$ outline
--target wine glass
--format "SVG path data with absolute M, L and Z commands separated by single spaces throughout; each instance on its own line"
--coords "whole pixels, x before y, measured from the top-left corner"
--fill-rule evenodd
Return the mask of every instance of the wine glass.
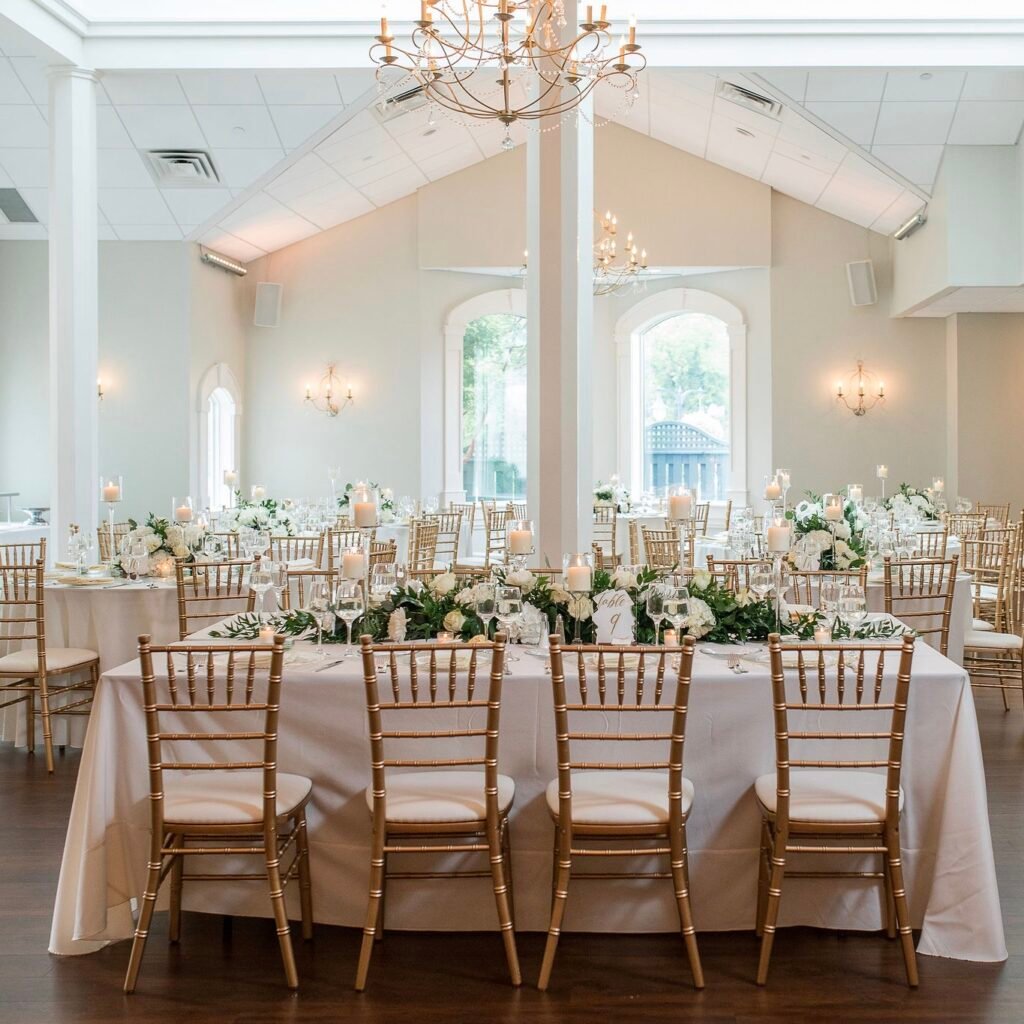
M 261 622 L 265 612 L 265 595 L 273 586 L 273 576 L 268 566 L 261 563 L 256 563 L 251 572 L 249 582 L 250 589 L 259 595 L 258 617 Z
M 848 626 L 851 637 L 855 636 L 858 628 L 863 624 L 867 617 L 867 606 L 864 588 L 858 584 L 847 584 L 841 588 L 842 592 L 839 599 L 838 610 L 839 615 Z
M 770 569 L 764 568 L 759 568 L 750 573 L 748 586 L 749 590 L 760 600 L 764 600 L 771 592 L 774 586 L 774 576 Z
M 267 563 L 267 569 L 270 573 L 273 590 L 275 591 L 277 607 L 279 611 L 283 609 L 284 605 L 284 596 L 288 581 L 288 566 L 286 561 L 272 561 Z
M 395 563 L 382 563 L 375 565 L 371 568 L 370 583 L 370 596 L 382 602 L 398 584 L 397 567 Z
M 354 622 L 365 613 L 365 602 L 361 586 L 355 581 L 345 581 L 338 584 L 335 589 L 333 606 L 335 614 L 345 622 L 348 635 L 348 649 L 345 653 L 346 658 L 355 648 Z
M 833 582 L 823 582 L 819 588 L 819 608 L 828 625 L 830 639 L 833 634 L 835 622 L 838 614 L 839 602 L 843 588 L 840 584 Z
M 685 586 L 673 586 L 664 588 L 663 603 L 664 616 L 670 621 L 677 634 L 677 638 L 681 640 L 685 621 L 689 615 L 689 592 Z
M 649 587 L 646 597 L 646 611 L 654 624 L 655 630 L 654 644 L 658 644 L 662 624 L 665 620 L 665 589 L 661 584 L 655 583 Z
M 203 553 L 206 560 L 211 561 L 221 561 L 224 557 L 224 546 L 221 538 L 212 533 L 208 533 L 203 540 Z
M 495 601 L 496 616 L 510 642 L 514 635 L 522 616 L 523 610 L 522 593 L 520 587 L 499 586 L 496 588 Z M 508 664 L 517 659 L 509 654 L 506 659 Z
M 481 583 L 476 585 L 476 611 L 484 626 L 484 636 L 489 637 L 491 624 L 496 617 L 497 613 L 496 597 L 497 599 L 496 585 L 492 583 Z
M 325 581 L 316 581 L 310 587 L 308 607 L 307 611 L 313 616 L 317 624 L 317 656 L 322 660 L 325 656 L 323 646 L 323 630 L 333 624 L 334 614 L 331 608 L 331 592 L 329 584 Z

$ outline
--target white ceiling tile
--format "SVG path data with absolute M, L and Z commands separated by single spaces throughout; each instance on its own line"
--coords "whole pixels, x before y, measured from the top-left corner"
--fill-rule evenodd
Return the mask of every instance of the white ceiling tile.
M 318 231 L 317 226 L 303 218 L 267 195 L 261 193 L 248 200 L 237 210 L 228 215 L 218 227 L 260 248 L 269 251 L 310 236 Z
M 649 134 L 649 116 L 651 91 L 645 83 L 638 86 L 639 95 L 629 105 L 616 102 L 616 98 L 609 95 L 612 90 L 600 89 L 596 91 L 595 102 L 595 111 L 599 119 L 603 121 L 610 120 L 643 134 Z
M 49 222 L 48 188 L 23 188 L 18 190 L 23 199 L 30 208 L 40 223 L 44 225 Z
M 346 69 L 335 72 L 335 76 L 342 99 L 346 105 L 350 104 L 370 89 L 377 89 L 376 81 L 373 69 Z
M 360 188 L 364 195 L 377 206 L 381 206 L 398 199 L 412 194 L 420 187 L 428 183 L 428 179 L 416 168 L 412 166 L 396 173 Z
M 986 102 L 965 101 L 958 105 L 947 142 L 952 145 L 1013 145 L 1017 142 L 1024 119 L 1024 101 Z
M 956 101 L 960 96 L 966 76 L 964 71 L 936 70 L 902 70 L 888 72 L 883 100 L 887 102 L 894 101 Z
M 5 148 L 48 148 L 48 127 L 46 121 L 34 105 L 2 105 L 0 109 L 0 139 Z
M 164 200 L 169 207 L 175 219 L 180 226 L 200 224 L 208 220 L 232 200 L 229 189 L 187 188 L 167 188 L 160 190 Z
M 871 152 L 881 161 L 911 182 L 930 182 L 934 181 L 944 149 L 940 144 L 932 146 L 873 146 Z
M 813 206 L 830 179 L 830 174 L 816 169 L 803 162 L 787 158 L 774 151 L 769 158 L 760 179 L 778 190 Z
M 865 210 L 864 205 L 859 198 L 841 185 L 834 186 L 830 185 L 819 198 L 816 204 L 817 208 L 866 228 L 870 226 L 878 217 L 881 208 Z
M 98 239 L 101 241 L 118 241 L 118 236 L 113 227 L 108 224 L 102 223 L 98 225 Z
M 884 102 L 880 111 L 873 141 L 877 145 L 944 144 L 956 109 L 955 102 Z
M 924 201 L 920 197 L 909 191 L 905 191 L 886 209 L 872 225 L 873 230 L 888 234 L 895 230 L 904 223 L 924 205 Z
M 332 226 L 346 219 L 350 219 L 372 211 L 375 207 L 366 197 L 339 178 L 335 183 L 316 190 L 304 196 L 296 198 L 288 204 L 291 209 L 321 227 Z
M 28 104 L 34 102 L 16 74 L 10 62 L 5 58 L 0 58 L 0 104 Z
M 100 149 L 98 153 L 98 183 L 101 188 L 140 187 L 154 187 L 154 182 L 138 152 L 133 149 Z
M 846 153 L 844 146 L 838 159 L 822 155 L 810 147 L 793 143 L 778 137 L 774 140 L 773 153 L 823 173 L 828 174 L 833 173 Z
M 222 254 L 230 256 L 243 262 L 249 262 L 265 255 L 265 251 L 219 229 L 215 229 L 203 236 L 200 240 L 202 244 Z
M 961 101 L 976 100 L 1008 101 L 1017 100 L 1024 100 L 1024 70 L 1002 70 L 981 69 L 968 71 L 964 88 L 960 97 Z
M 36 57 L 10 57 L 10 65 L 29 94 L 33 102 L 45 108 L 48 103 L 49 88 L 46 73 L 46 63 Z
M 712 116 L 714 121 L 720 117 L 729 121 L 732 127 L 739 125 L 747 128 L 752 131 L 760 138 L 774 138 L 780 131 L 781 123 L 778 119 L 766 116 L 755 111 L 748 110 L 720 96 L 716 96 Z
M 114 105 L 180 105 L 187 101 L 176 74 L 160 72 L 134 72 L 110 71 L 102 74 L 101 82 Z
M 279 147 L 263 149 L 218 149 L 213 152 L 213 159 L 221 181 L 233 188 L 245 188 L 276 165 L 285 155 L 283 149 Z
M 713 104 L 719 77 L 713 74 L 675 69 L 658 69 L 656 79 L 652 79 L 650 89 L 663 97 L 664 103 L 669 97 L 674 100 L 682 100 L 701 107 L 710 108 Z
M 760 71 L 761 76 L 780 92 L 799 103 L 804 101 L 807 84 L 808 75 L 807 71 L 785 70 Z
M 885 86 L 886 72 L 874 70 L 813 70 L 809 72 L 806 90 L 806 99 L 807 103 L 822 101 L 876 101 L 882 98 Z
M 343 174 L 347 173 L 401 154 L 403 151 L 391 136 L 380 127 L 376 127 L 356 135 L 338 139 L 336 133 L 316 148 L 317 154 Z
M 851 141 L 860 145 L 871 144 L 879 112 L 880 102 L 818 102 L 807 102 L 807 109 Z
M 338 105 L 343 101 L 333 72 L 317 70 L 271 70 L 258 72 L 258 78 L 266 103 L 270 105 L 302 105 L 311 104 Z
M 318 106 L 308 105 L 272 106 L 269 109 L 283 145 L 289 150 L 301 145 L 320 130 L 343 110 L 342 105 L 339 103 L 331 106 L 323 105 Z
M 16 187 L 47 187 L 49 182 L 49 151 L 45 149 L 0 149 L 0 164 Z
M 25 223 L 14 224 L 2 223 L 0 227 L 0 239 L 7 240 L 44 240 L 48 237 L 45 224 Z
M 175 220 L 156 188 L 118 188 L 112 189 L 100 188 L 99 193 L 99 203 L 109 222 L 114 226 L 135 224 L 146 225 L 175 224 Z
M 119 239 L 125 241 L 180 241 L 184 237 L 181 229 L 176 225 L 156 224 L 152 225 L 134 224 L 113 224 L 112 226 Z
M 390 176 L 408 170 L 413 167 L 410 156 L 403 152 L 386 159 L 349 172 L 343 176 L 353 187 L 360 188 L 372 184 Z M 477 152 L 479 158 L 479 150 Z
M 650 132 L 652 136 L 664 142 L 700 156 L 704 156 L 711 120 L 711 108 L 697 106 L 688 103 L 664 104 L 652 95 L 650 106 Z
M 437 180 L 481 161 L 482 156 L 478 147 L 472 141 L 462 145 L 430 157 L 418 160 L 418 165 L 431 181 Z
M 405 151 L 417 162 L 422 158 L 428 158 L 473 141 L 468 129 L 452 124 L 440 125 L 430 128 L 420 135 L 404 137 L 400 143 Z
M 185 148 L 206 149 L 207 142 L 189 106 L 136 105 L 119 105 L 117 110 L 135 145 L 143 149 L 166 149 Z
M 246 71 L 204 71 L 180 72 L 178 76 L 189 102 L 194 105 L 264 105 L 264 98 L 254 73 Z
M 127 132 L 115 108 L 108 106 L 97 108 L 97 144 L 99 148 L 134 148 L 134 144 Z
M 318 188 L 323 187 L 339 179 L 338 173 L 315 154 L 309 153 L 288 168 L 264 189 L 273 197 L 283 203 L 288 204 L 291 199 L 307 194 Z
M 726 118 L 716 116 L 712 118 L 708 137 L 706 155 L 708 159 L 734 170 L 760 180 L 772 148 L 772 137 L 763 135 L 746 136 L 736 131 L 737 125 Z
M 193 110 L 210 145 L 219 149 L 256 149 L 272 147 L 280 143 L 278 134 L 265 106 L 194 106 Z

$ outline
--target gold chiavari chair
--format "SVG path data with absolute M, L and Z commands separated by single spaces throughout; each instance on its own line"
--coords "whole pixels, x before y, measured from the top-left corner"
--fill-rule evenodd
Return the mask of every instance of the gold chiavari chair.
M 237 533 L 225 532 L 214 532 L 213 536 L 221 540 L 226 555 L 229 560 L 237 559 L 241 556 L 240 540 Z
M 362 547 L 364 543 L 364 532 L 352 527 L 347 520 L 339 520 L 339 523 L 345 523 L 345 526 L 327 530 L 324 543 L 327 569 L 340 568 L 342 552 L 347 548 Z M 365 531 L 365 538 L 371 546 L 371 550 L 376 541 L 376 529 Z
M 959 555 L 946 560 L 927 558 L 894 561 L 889 555 L 884 558 L 884 610 L 915 630 L 922 637 L 936 636 L 938 649 L 944 656 L 948 654 L 949 629 L 958 567 Z
M 945 524 L 949 534 L 963 540 L 972 540 L 977 538 L 985 526 L 986 518 L 983 514 L 973 513 L 952 513 L 945 516 Z
M 448 512 L 453 513 L 458 512 L 462 514 L 463 521 L 466 525 L 469 534 L 472 535 L 475 529 L 476 517 L 476 503 L 472 502 L 462 503 L 450 501 L 448 507 Z
M 46 538 L 42 538 L 35 542 L 11 543 L 0 544 L 0 565 L 9 566 L 33 566 L 39 561 L 46 562 Z
M 795 603 L 816 606 L 820 589 L 823 584 L 834 584 L 841 585 L 852 584 L 866 587 L 868 567 L 865 565 L 858 569 L 842 570 L 790 570 L 788 576 Z
M 110 524 L 102 525 L 97 527 L 97 536 L 99 560 L 103 562 L 109 562 L 119 552 L 121 543 L 131 530 L 131 524 L 127 522 L 113 523 L 113 548 L 111 544 Z
M 730 529 L 733 503 L 732 499 L 727 499 L 724 511 L 724 523 L 723 527 L 724 531 L 728 531 Z
M 985 521 L 990 519 L 994 520 L 1004 527 L 1009 524 L 1010 510 L 1010 504 L 993 504 L 977 503 L 974 508 L 974 512 L 984 517 Z
M 677 910 L 695 987 L 703 989 L 704 981 L 690 906 L 686 824 L 694 799 L 694 786 L 683 775 L 683 752 L 694 646 L 693 637 L 684 637 L 682 648 L 649 647 L 640 655 L 623 653 L 622 647 L 599 645 L 562 647 L 553 635 L 549 637 L 559 776 L 548 785 L 545 798 L 555 827 L 551 919 L 537 988 L 546 990 L 549 983 L 576 859 L 647 855 L 669 857 L 671 872 L 576 873 L 575 878 L 672 878 Z M 598 761 L 591 752 L 595 741 L 622 752 Z M 661 716 L 649 727 L 651 713 Z
M 265 645 L 213 644 L 150 647 L 150 636 L 141 635 L 139 645 L 149 764 L 151 836 L 148 872 L 123 991 L 134 993 L 160 885 L 170 875 L 170 942 L 179 942 L 183 883 L 266 879 L 288 988 L 299 987 L 283 890 L 290 881 L 299 881 L 303 939 L 312 939 L 313 917 L 305 809 L 313 791 L 310 779 L 278 771 L 278 729 L 284 637 L 275 637 L 272 651 Z M 184 873 L 185 859 L 200 856 L 224 857 L 262 857 L 265 866 L 260 873 Z M 166 656 L 166 677 L 156 678 L 153 655 Z M 228 718 L 246 727 L 227 731 Z M 286 868 L 280 862 L 289 851 L 292 859 Z M 269 659 L 269 671 L 259 663 Z M 180 759 L 186 752 L 196 760 Z
M 506 506 L 506 515 L 508 519 L 521 520 L 525 520 L 529 518 L 527 510 L 527 502 L 508 502 Z
M 734 578 L 738 589 L 749 589 L 751 575 L 755 572 L 771 571 L 772 565 L 770 561 L 763 559 L 717 559 L 710 555 L 707 558 L 707 569 L 714 576 L 723 574 L 730 575 Z
M 596 553 L 600 552 L 600 568 L 614 568 L 621 564 L 621 559 L 617 553 L 617 513 L 614 505 L 593 505 L 592 547 Z
M 975 628 L 1005 631 L 1008 606 L 1011 602 L 1013 573 L 1011 544 L 1014 539 L 1007 531 L 985 531 L 976 540 L 962 541 L 962 565 L 972 576 L 973 614 Z
M 654 568 L 665 569 L 675 566 L 694 567 L 695 537 L 693 525 L 696 521 L 692 519 L 681 542 L 679 529 L 674 526 L 661 530 L 642 526 L 641 530 L 646 564 Z
M 945 559 L 949 531 L 947 527 L 939 531 L 918 531 L 916 537 L 915 558 L 930 558 Z
M 507 511 L 499 510 L 484 511 L 485 543 L 484 566 L 489 567 L 503 562 L 505 558 L 506 546 L 506 537 Z
M 637 519 L 629 519 L 628 524 L 628 532 L 630 559 L 630 564 L 635 565 L 642 564 L 643 554 L 641 544 L 640 527 Z
M 373 569 L 375 566 L 393 564 L 397 562 L 397 541 L 393 540 L 376 542 L 372 544 L 369 558 L 369 568 Z
M 322 564 L 325 540 L 324 533 L 316 536 L 305 536 L 271 535 L 270 540 L 270 557 L 273 561 L 288 562 L 310 561 L 313 565 L 318 567 Z
M 375 939 L 384 937 L 386 884 L 391 879 L 491 877 L 508 967 L 513 986 L 522 983 L 515 938 L 508 815 L 515 795 L 515 781 L 498 773 L 499 723 L 506 637 L 499 632 L 491 644 L 392 644 L 376 649 L 368 635 L 361 638 L 371 750 L 372 784 L 366 791 L 373 831 L 368 909 L 354 988 L 364 990 Z M 488 871 L 389 872 L 390 855 L 435 854 L 452 852 L 480 853 L 489 857 Z M 387 658 L 386 668 L 378 669 L 377 654 Z M 470 718 L 486 713 L 486 719 L 474 725 Z
M 413 519 L 410 525 L 409 546 L 407 558 L 408 570 L 434 569 L 439 531 L 438 522 L 428 519 Z
M 88 715 L 99 674 L 99 655 L 90 649 L 50 647 L 46 644 L 44 598 L 44 561 L 38 558 L 34 564 L 0 564 L 0 710 L 23 704 L 26 717 L 27 750 L 34 754 L 37 704 L 41 718 L 47 771 L 54 772 L 52 718 L 57 715 Z M 51 687 L 49 680 L 87 671 L 88 678 Z M 65 701 L 65 694 L 75 699 Z
M 904 731 L 915 639 L 905 634 L 900 647 L 890 644 L 782 644 L 777 633 L 769 637 L 775 734 L 776 772 L 760 776 L 753 785 L 763 820 L 757 910 L 757 930 L 762 940 L 757 984 L 766 984 L 788 856 L 852 854 L 881 855 L 883 869 L 878 872 L 793 872 L 793 877 L 875 878 L 883 882 L 888 935 L 900 937 L 908 984 L 917 987 L 918 974 L 901 858 L 900 821 L 903 797 L 900 781 Z M 865 713 L 887 717 L 887 726 L 871 732 L 861 731 Z M 805 743 L 817 743 L 805 756 L 792 748 Z M 898 657 L 896 682 L 891 682 L 891 662 Z M 890 656 L 890 682 L 885 681 L 886 655 Z M 786 672 L 786 660 L 795 657 L 798 664 Z M 821 742 L 834 745 L 822 751 Z M 863 750 L 863 757 L 850 756 Z
M 471 584 L 488 580 L 491 575 L 490 570 L 481 566 L 461 565 L 456 565 L 449 570 L 456 578 L 459 583 Z M 439 575 L 439 571 L 436 567 L 426 569 L 406 569 L 406 574 L 410 580 L 417 580 L 424 583 L 428 583 Z
M 287 572 L 286 584 L 282 597 L 282 607 L 287 610 L 304 610 L 309 608 L 312 589 L 316 583 L 326 583 L 330 589 L 332 594 L 339 577 L 338 569 L 325 569 L 317 567 L 308 569 L 294 569 Z
M 460 544 L 463 517 L 461 511 L 451 511 L 444 513 L 438 513 L 425 517 L 430 521 L 437 522 L 438 530 L 435 552 L 435 562 L 439 562 L 446 567 L 457 563 Z
M 707 536 L 710 513 L 710 502 L 698 502 L 694 507 L 694 512 L 693 516 L 695 527 L 695 531 L 702 536 Z
M 179 626 L 179 639 L 183 640 L 192 633 L 230 616 L 253 611 L 255 604 L 255 595 L 248 585 L 248 571 L 253 563 L 247 560 L 215 562 L 194 562 L 186 566 L 182 559 L 176 559 L 175 564 Z

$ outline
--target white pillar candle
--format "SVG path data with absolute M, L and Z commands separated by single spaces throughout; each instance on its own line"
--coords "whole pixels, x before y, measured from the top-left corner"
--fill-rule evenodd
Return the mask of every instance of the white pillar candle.
M 225 470 L 223 476 L 223 481 L 225 485 L 233 488 L 237 485 L 239 478 L 237 471 L 231 470 Z
M 265 643 L 272 643 L 275 635 L 275 628 L 271 625 L 267 624 L 260 627 L 259 632 L 259 641 Z
M 786 491 L 790 486 L 791 478 L 789 472 L 779 471 L 776 478 L 781 488 Z
M 863 490 L 862 485 L 854 484 L 849 486 L 849 496 L 850 500 L 858 504 L 863 501 Z
M 362 551 L 358 550 L 346 550 L 342 556 L 342 574 L 345 579 L 363 579 L 365 575 L 365 561 Z
M 266 488 L 262 485 L 255 485 L 252 487 L 251 494 L 252 500 L 257 501 L 263 501 L 266 497 Z
M 765 488 L 764 494 L 764 498 L 769 501 L 774 501 L 781 497 L 782 489 L 777 479 L 773 479 Z
M 112 481 L 109 481 L 102 489 L 102 496 L 104 501 L 110 503 L 121 501 L 121 487 Z
M 888 478 L 889 472 L 888 466 L 880 463 L 876 468 L 876 474 L 877 478 L 883 480 Z
M 830 501 L 825 505 L 824 514 L 826 521 L 831 522 L 838 522 L 842 520 L 843 516 L 843 507 L 841 501 Z
M 592 571 L 590 566 L 569 566 L 566 572 L 567 588 L 569 592 L 576 593 L 580 593 L 589 592 L 592 588 Z
M 352 503 L 354 525 L 358 528 L 371 528 L 377 526 L 377 505 L 373 502 L 354 502 Z
M 678 646 L 678 635 L 676 629 L 665 629 L 663 636 L 663 644 L 667 647 L 673 647 Z
M 769 553 L 784 553 L 790 551 L 790 530 L 789 525 L 772 525 L 768 527 L 767 536 L 767 545 Z
M 533 536 L 531 531 L 527 530 L 509 530 L 508 544 L 509 552 L 514 555 L 526 555 L 530 554 L 533 548 Z
M 830 638 L 830 634 L 828 628 L 824 626 L 817 626 L 814 631 L 814 642 L 818 644 L 824 644 L 829 642 Z
M 668 518 L 675 521 L 682 521 L 689 520 L 692 515 L 692 497 L 689 493 L 679 495 L 670 495 L 668 501 Z
M 182 523 L 190 522 L 193 517 L 193 511 L 188 505 L 180 505 L 175 510 L 175 518 L 177 522 Z
M 943 478 L 937 477 L 933 479 L 932 485 L 933 489 L 936 493 L 942 493 L 944 489 L 944 482 Z

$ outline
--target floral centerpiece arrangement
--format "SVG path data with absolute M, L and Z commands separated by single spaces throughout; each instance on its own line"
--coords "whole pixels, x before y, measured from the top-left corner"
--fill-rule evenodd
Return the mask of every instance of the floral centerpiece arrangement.
M 923 518 L 927 520 L 936 520 L 940 519 L 940 513 L 935 503 L 935 495 L 932 489 L 916 489 L 904 482 L 900 484 L 898 491 L 883 502 L 883 507 L 889 511 L 897 511 L 901 508 L 909 508 L 914 510 Z
M 123 572 L 122 560 L 139 543 L 146 549 L 149 572 L 158 575 L 169 575 L 175 559 L 181 558 L 191 562 L 194 558 L 194 553 L 201 545 L 206 532 L 204 526 L 193 524 L 179 525 L 150 513 L 144 525 L 139 525 L 136 520 L 128 519 L 129 531 L 120 544 L 120 550 L 115 556 L 112 567 Z
M 842 520 L 834 524 L 826 521 L 822 496 L 808 492 L 808 497 L 786 512 L 786 518 L 791 521 L 794 534 L 794 541 L 788 557 L 794 568 L 808 570 L 835 570 L 858 569 L 866 562 L 866 540 L 864 534 L 868 522 L 861 506 L 849 499 L 844 499 Z
M 607 484 L 598 481 L 593 492 L 595 502 L 614 505 L 619 513 L 625 513 L 629 511 L 631 506 L 629 490 L 622 486 L 617 476 L 613 476 Z
M 380 519 L 382 523 L 394 522 L 396 515 L 396 506 L 393 492 L 391 488 L 380 488 L 378 484 L 371 481 L 367 485 L 377 491 L 380 497 Z M 351 493 L 359 484 L 346 483 L 343 493 L 337 499 L 338 510 L 349 511 L 351 501 Z
M 270 498 L 255 502 L 244 498 L 240 492 L 236 492 L 235 506 L 220 513 L 217 520 L 219 531 L 236 534 L 239 530 L 248 528 L 268 531 L 274 534 L 292 536 L 296 534 L 297 528 L 291 514 L 292 502 L 288 500 L 278 501 Z

